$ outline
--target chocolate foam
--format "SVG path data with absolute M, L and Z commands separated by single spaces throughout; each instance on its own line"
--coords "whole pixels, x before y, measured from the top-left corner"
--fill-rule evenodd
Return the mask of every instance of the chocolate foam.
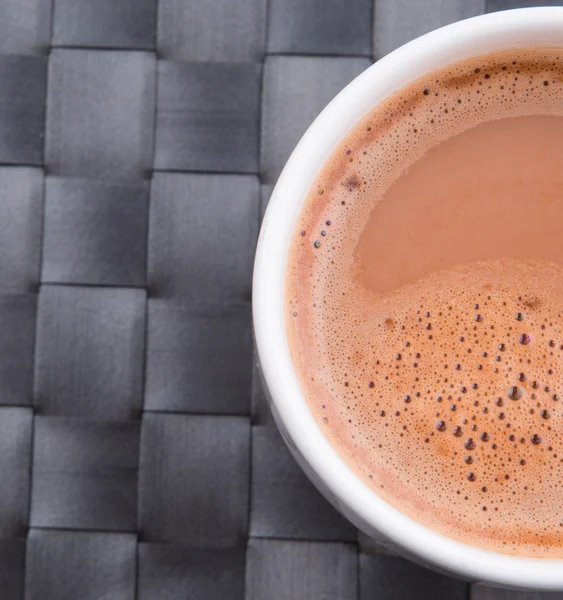
M 563 268 L 548 256 L 532 260 L 494 255 L 481 260 L 439 268 L 439 261 L 393 285 L 377 289 L 377 272 L 367 284 L 365 259 L 358 245 L 375 208 L 383 203 L 390 188 L 409 173 L 406 169 L 442 142 L 484 122 L 508 117 L 563 116 L 563 67 L 560 50 L 538 50 L 514 53 L 502 53 L 461 63 L 418 81 L 375 109 L 342 143 L 320 173 L 301 212 L 290 251 L 286 284 L 287 331 L 291 354 L 310 408 L 332 444 L 350 465 L 382 497 L 413 518 L 453 538 L 487 549 L 529 556 L 563 557 L 563 524 L 558 495 L 563 476 Z

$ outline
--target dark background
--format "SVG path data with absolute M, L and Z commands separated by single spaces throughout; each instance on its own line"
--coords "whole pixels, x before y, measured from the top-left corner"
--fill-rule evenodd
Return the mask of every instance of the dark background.
M 480 13 L 531 4 L 514 0 L 282 0 L 280 0 L 0 0 L 0 600 L 209 600 L 540 599 L 548 595 L 513 593 L 470 585 L 429 572 L 395 557 L 358 532 L 322 499 L 289 455 L 272 422 L 253 366 L 250 301 L 251 268 L 260 219 L 275 181 L 294 144 L 322 107 L 348 82 L 377 59 L 413 37 L 444 24 Z

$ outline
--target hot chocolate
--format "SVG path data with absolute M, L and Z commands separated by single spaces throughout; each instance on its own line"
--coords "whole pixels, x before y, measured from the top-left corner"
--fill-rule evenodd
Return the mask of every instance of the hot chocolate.
M 318 175 L 299 216 L 288 259 L 286 282 L 287 332 L 292 359 L 308 404 L 328 439 L 355 472 L 382 497 L 414 519 L 450 537 L 490 550 L 535 557 L 563 557 L 563 523 L 559 491 L 563 483 L 563 247 L 559 229 L 563 212 L 563 53 L 554 48 L 493 54 L 457 64 L 415 82 L 372 111 L 339 145 Z

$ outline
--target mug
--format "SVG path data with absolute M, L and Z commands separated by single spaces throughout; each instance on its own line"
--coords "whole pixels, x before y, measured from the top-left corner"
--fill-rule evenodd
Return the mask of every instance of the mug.
M 480 549 L 447 537 L 406 516 L 380 497 L 357 477 L 329 443 L 311 414 L 300 387 L 290 356 L 285 328 L 284 285 L 289 244 L 302 205 L 320 169 L 341 140 L 377 105 L 402 88 L 424 75 L 466 59 L 503 50 L 539 47 L 563 47 L 563 7 L 541 7 L 498 12 L 454 23 L 423 36 L 403 46 L 380 60 L 360 75 L 332 100 L 308 129 L 291 155 L 272 194 L 259 236 L 253 276 L 253 321 L 260 368 L 275 421 L 291 452 L 312 481 L 331 503 L 357 527 L 395 552 L 431 568 L 472 581 L 520 589 L 563 590 L 563 560 L 519 557 Z

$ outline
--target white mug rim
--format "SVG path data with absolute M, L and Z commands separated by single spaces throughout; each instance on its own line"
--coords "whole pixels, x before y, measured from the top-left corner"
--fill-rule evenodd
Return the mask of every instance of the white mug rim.
M 323 493 L 351 520 L 366 532 L 378 532 L 408 553 L 431 565 L 474 580 L 524 589 L 563 590 L 563 560 L 514 556 L 480 549 L 447 537 L 404 515 L 369 488 L 352 471 L 329 443 L 313 417 L 302 393 L 291 361 L 285 332 L 283 298 L 286 261 L 290 238 L 300 207 L 321 166 L 341 139 L 378 103 L 424 74 L 461 60 L 505 49 L 539 47 L 563 47 L 563 7 L 539 7 L 511 10 L 479 16 L 438 29 L 407 44 L 378 61 L 355 79 L 331 101 L 306 132 L 290 157 L 273 191 L 259 236 L 253 278 L 253 321 L 260 366 L 268 390 L 273 411 L 284 436 L 302 464 L 322 482 Z

